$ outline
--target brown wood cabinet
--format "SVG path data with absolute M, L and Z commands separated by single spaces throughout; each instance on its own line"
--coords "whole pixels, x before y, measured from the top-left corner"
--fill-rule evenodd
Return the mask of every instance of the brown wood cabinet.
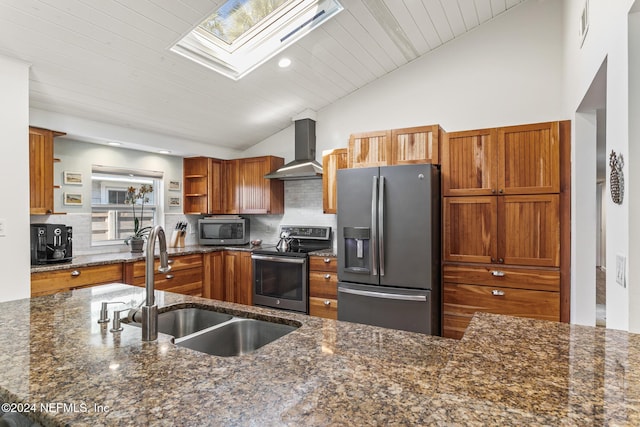
M 224 271 L 224 251 L 215 251 L 204 254 L 203 258 L 204 266 L 203 297 L 223 301 L 225 300 Z
M 240 173 L 240 160 L 234 159 L 236 160 L 225 160 L 223 163 L 223 167 L 222 188 L 221 192 L 223 203 L 223 213 L 228 214 L 239 214 L 239 208 L 240 180 L 239 171 Z
M 348 167 L 350 168 L 422 163 L 440 164 L 440 145 L 445 133 L 438 125 L 425 126 L 352 134 L 349 139 L 348 152 Z
M 154 285 L 156 290 L 168 291 L 178 293 L 195 296 L 203 296 L 203 281 L 204 277 L 203 258 L 202 254 L 192 254 L 190 255 L 171 256 L 170 260 L 171 270 L 167 273 L 158 273 L 159 260 L 155 261 Z M 132 285 L 145 287 L 146 273 L 145 261 L 136 261 L 135 263 L 125 263 L 125 282 Z
M 322 179 L 323 183 L 323 212 L 326 214 L 333 214 L 337 213 L 337 170 L 345 168 L 348 166 L 348 150 L 344 148 L 329 150 L 323 153 L 323 175 Z
M 391 131 L 390 130 L 379 131 L 359 133 L 350 135 L 348 149 L 348 168 L 366 167 L 383 166 L 388 165 L 391 157 Z
M 284 182 L 280 180 L 273 180 L 265 179 L 264 175 L 284 164 L 284 159 L 273 156 L 263 156 L 254 158 L 223 160 L 204 157 L 185 158 L 183 162 L 184 196 L 184 214 L 279 214 L 284 212 Z
M 54 158 L 54 137 L 64 135 L 63 133 L 40 128 L 29 127 L 29 159 L 30 181 L 30 214 L 35 215 L 41 215 L 52 214 L 54 210 L 54 188 L 58 188 L 54 185 L 54 162 L 58 160 Z
M 333 319 L 337 319 L 337 257 L 332 257 L 309 256 L 309 315 Z
M 222 280 L 222 283 L 212 283 L 212 287 L 219 294 L 221 289 L 224 289 L 224 295 L 223 300 L 226 301 L 248 305 L 252 305 L 252 293 L 253 271 L 252 266 L 251 253 L 247 251 L 240 251 L 226 250 L 221 253 L 222 258 L 223 274 L 219 275 L 214 275 L 216 281 Z
M 31 274 L 31 296 L 33 297 L 52 294 L 96 285 L 123 281 L 123 270 L 122 263 L 73 268 L 46 272 L 37 272 Z
M 550 269 L 523 269 L 514 267 L 457 265 L 444 265 L 443 274 L 444 285 L 443 310 L 443 336 L 454 338 L 461 338 L 474 313 L 478 311 L 556 321 L 560 320 L 560 274 L 558 270 Z
M 443 228 L 443 336 L 460 338 L 474 312 L 481 311 L 568 322 L 569 263 L 566 259 L 569 254 L 569 223 L 567 213 L 571 178 L 560 170 L 570 169 L 569 122 L 552 122 L 527 125 L 449 133 L 445 136 L 442 153 Z
M 560 235 L 559 194 L 541 194 L 540 195 L 508 196 L 446 197 L 443 201 L 443 262 L 460 262 L 493 263 L 514 265 L 560 267 Z
M 549 122 L 545 123 L 499 128 L 447 133 L 443 147 L 442 166 L 443 196 L 456 196 L 502 194 L 537 194 L 558 193 L 560 189 L 560 122 Z
M 210 194 L 212 194 L 212 190 L 210 186 L 210 181 L 212 178 L 211 159 L 204 157 L 196 157 L 194 158 L 184 158 L 183 163 L 183 210 L 185 214 L 203 214 L 210 213 L 212 202 L 210 202 Z
M 284 181 L 275 179 L 265 179 L 264 175 L 284 165 L 284 159 L 279 157 L 270 156 L 239 159 L 239 177 L 240 182 L 239 195 L 239 214 L 279 214 L 284 213 Z
M 425 163 L 440 164 L 440 144 L 443 138 L 444 132 L 438 125 L 431 125 L 399 129 L 393 129 L 391 136 L 391 164 L 406 164 Z

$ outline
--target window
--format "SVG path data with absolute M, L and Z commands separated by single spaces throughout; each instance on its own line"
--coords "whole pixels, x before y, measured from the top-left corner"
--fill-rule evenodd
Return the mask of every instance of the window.
M 344 9 L 337 0 L 227 0 L 212 14 L 207 17 L 188 34 L 176 43 L 171 50 L 234 80 L 239 79 Z
M 140 200 L 136 200 L 135 209 L 137 218 L 142 218 L 141 227 L 151 226 L 160 222 L 161 214 L 162 172 L 116 168 L 94 165 L 92 169 L 92 197 L 91 204 L 92 208 L 91 239 L 91 245 L 122 244 L 125 239 L 133 234 L 134 226 L 133 205 L 127 202 L 128 187 L 133 187 L 137 189 L 144 184 L 150 184 L 154 190 L 146 195 L 144 207 Z

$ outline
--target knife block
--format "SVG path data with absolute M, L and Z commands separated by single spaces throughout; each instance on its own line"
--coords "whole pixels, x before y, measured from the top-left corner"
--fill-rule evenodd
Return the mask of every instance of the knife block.
M 182 230 L 173 230 L 170 238 L 169 245 L 170 247 L 177 248 L 183 248 L 185 245 L 185 238 L 186 232 Z

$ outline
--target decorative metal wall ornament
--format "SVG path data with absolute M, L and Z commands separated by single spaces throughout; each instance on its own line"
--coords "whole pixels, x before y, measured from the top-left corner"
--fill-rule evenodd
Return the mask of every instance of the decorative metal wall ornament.
M 609 163 L 611 168 L 610 177 L 610 189 L 612 201 L 617 204 L 622 204 L 624 193 L 624 183 L 623 168 L 624 164 L 622 154 L 617 155 L 612 149 Z

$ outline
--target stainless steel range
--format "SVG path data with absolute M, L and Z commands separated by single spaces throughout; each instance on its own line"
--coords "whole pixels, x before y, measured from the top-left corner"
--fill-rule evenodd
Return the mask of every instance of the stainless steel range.
M 301 226 L 281 225 L 279 229 L 280 241 L 275 247 L 256 249 L 252 252 L 253 273 L 253 301 L 255 305 L 294 311 L 308 313 L 308 252 L 331 248 L 331 227 L 319 226 Z

